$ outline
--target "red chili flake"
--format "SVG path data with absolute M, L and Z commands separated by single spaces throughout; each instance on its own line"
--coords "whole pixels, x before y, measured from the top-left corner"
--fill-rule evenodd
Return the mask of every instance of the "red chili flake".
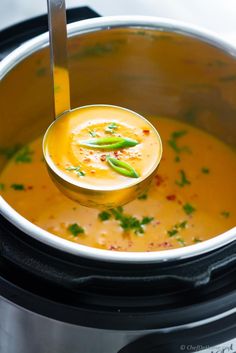
M 110 244 L 109 250 L 117 250 L 117 246 L 111 245 Z
M 119 152 L 118 151 L 114 151 L 114 155 L 118 160 L 119 158 Z
M 100 156 L 100 160 L 104 162 L 105 160 L 106 162 L 106 155 L 105 154 Z
M 158 174 L 155 176 L 156 184 L 157 186 L 161 185 L 164 181 L 163 177 Z
M 163 247 L 168 248 L 174 246 L 169 242 L 166 241 L 157 245 L 160 247 Z
M 88 157 L 86 157 L 82 160 L 84 160 L 84 162 L 90 162 L 92 160 Z
M 31 186 L 30 184 L 27 188 L 28 190 L 32 190 L 33 188 L 32 184 Z
M 179 205 L 182 205 L 184 203 L 180 200 L 177 201 Z
M 150 132 L 150 130 L 148 129 L 143 129 L 143 133 L 148 135 Z
M 97 172 L 95 170 L 91 170 L 92 175 L 93 174 Z
M 156 221 L 155 223 L 156 225 L 160 225 L 162 223 L 160 221 Z
M 172 194 L 171 195 L 167 195 L 166 198 L 167 200 L 172 201 L 176 200 L 176 195 Z

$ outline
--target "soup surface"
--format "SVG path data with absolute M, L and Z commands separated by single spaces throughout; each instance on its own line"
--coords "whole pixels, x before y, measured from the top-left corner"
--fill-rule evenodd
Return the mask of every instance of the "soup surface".
M 95 105 L 80 108 L 63 115 L 51 126 L 46 134 L 44 145 L 45 153 L 50 164 L 56 173 L 74 184 L 89 187 L 102 189 L 111 188 L 121 188 L 137 182 L 133 180 L 148 176 L 157 166 L 161 156 L 161 142 L 158 134 L 153 127 L 148 121 L 132 111 L 119 107 L 104 105 Z
M 23 216 L 38 226 L 58 236 L 74 242 L 94 247 L 118 251 L 152 251 L 176 248 L 197 243 L 213 237 L 235 226 L 236 205 L 235 201 L 236 197 L 235 183 L 236 177 L 236 153 L 223 143 L 212 136 L 191 126 L 166 118 L 153 117 L 150 120 L 160 133 L 163 144 L 163 157 L 156 175 L 149 190 L 138 199 L 122 207 L 106 211 L 100 211 L 83 207 L 67 198 L 56 188 L 48 175 L 45 163 L 42 157 L 42 139 L 39 138 L 17 152 L 8 163 L 0 176 L 0 192 L 7 202 Z

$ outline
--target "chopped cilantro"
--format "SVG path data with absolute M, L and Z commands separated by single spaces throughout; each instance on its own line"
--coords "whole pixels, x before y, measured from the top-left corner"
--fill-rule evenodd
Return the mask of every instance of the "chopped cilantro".
M 70 166 L 72 167 L 67 167 L 66 170 L 69 171 L 74 171 L 77 175 L 78 176 L 85 176 L 85 171 L 84 173 L 81 169 L 81 167 L 77 166 L 78 167 Z
M 187 131 L 185 130 L 182 130 L 178 131 L 174 131 L 171 135 L 172 139 L 176 140 L 177 139 L 185 135 L 186 135 Z
M 187 152 L 190 153 L 190 151 L 189 147 L 185 146 L 179 146 L 178 142 L 179 138 L 180 138 L 187 134 L 187 131 L 185 130 L 178 130 L 180 131 L 176 131 L 172 132 L 171 137 L 168 141 L 169 146 L 174 150 L 177 155 L 183 152 Z M 175 161 L 178 162 L 180 160 L 175 158 Z
M 90 129 L 88 131 L 91 137 L 96 137 L 98 135 L 97 132 L 93 129 L 94 130 Z
M 187 225 L 187 221 L 182 221 L 182 222 L 175 224 L 172 228 L 172 229 L 167 231 L 167 234 L 171 237 L 172 237 L 178 234 L 180 229 L 185 229 Z
M 106 211 L 103 211 L 99 213 L 98 216 L 101 221 L 105 221 L 110 219 L 111 218 L 111 214 L 110 213 Z
M 214 60 L 212 61 L 207 63 L 207 66 L 214 67 L 223 67 L 227 66 L 227 63 L 221 60 Z
M 105 132 L 107 133 L 111 133 L 112 135 L 115 131 L 116 129 L 117 131 L 118 127 L 117 123 L 113 122 L 111 123 L 106 127 Z
M 229 76 L 224 76 L 219 78 L 219 81 L 225 82 L 229 81 L 233 81 L 236 80 L 236 75 L 227 75 Z
M 229 218 L 230 214 L 230 212 L 228 211 L 222 211 L 221 214 L 223 217 L 228 218 Z
M 177 241 L 180 245 L 185 246 L 186 246 L 186 242 L 181 238 L 177 238 Z
M 146 200 L 148 196 L 147 194 L 143 194 L 139 196 L 138 199 L 141 200 Z
M 36 75 L 40 77 L 44 76 L 46 74 L 47 70 L 45 67 L 39 67 L 36 71 Z
M 21 146 L 23 145 L 17 144 L 11 147 L 6 148 L 4 147 L 0 147 L 0 155 L 2 155 L 7 159 L 11 159 L 16 153 L 17 152 L 23 147 Z
M 202 240 L 198 238 L 194 237 L 196 238 L 193 239 L 194 243 L 198 243 L 202 242 Z
M 148 224 L 153 221 L 154 218 L 152 217 L 143 217 L 142 221 L 141 222 L 142 225 Z
M 176 156 L 174 160 L 174 161 L 178 163 L 179 161 L 180 163 L 180 157 L 178 156 Z
M 15 158 L 15 162 L 18 163 L 31 163 L 32 161 L 32 156 L 34 152 L 28 147 L 30 146 L 25 146 L 16 154 Z
M 183 209 L 184 211 L 187 215 L 191 215 L 192 213 L 196 211 L 196 209 L 189 203 L 185 203 L 187 204 L 183 205 Z
M 124 215 L 123 209 L 122 207 L 118 207 L 118 208 L 110 210 L 111 213 L 115 219 L 119 221 L 119 224 L 122 229 L 127 232 L 133 230 L 136 235 L 139 235 L 144 233 L 144 226 L 152 222 L 153 218 L 154 217 L 143 217 L 142 220 L 137 219 L 136 217 L 125 214 Z
M 177 234 L 178 232 L 179 231 L 175 228 L 170 230 L 169 231 L 168 229 L 167 234 L 171 237 Z
M 3 191 L 5 189 L 5 185 L 2 183 L 0 183 L 0 191 Z
M 178 186 L 183 187 L 186 185 L 187 185 L 191 184 L 189 180 L 188 180 L 184 171 L 182 170 L 180 170 L 180 180 L 176 180 L 175 182 Z
M 177 153 L 180 153 L 181 151 L 180 147 L 177 145 L 177 141 L 174 139 L 170 139 L 172 140 L 168 140 L 168 143 L 171 148 Z
M 95 44 L 91 46 L 91 45 L 83 47 L 77 52 L 71 55 L 70 58 L 73 59 L 77 60 L 82 59 L 89 57 L 100 57 L 109 54 L 117 52 L 124 43 L 125 45 L 125 40 L 119 39 L 115 40 L 113 40 L 109 42 L 103 43 L 95 43 Z
M 13 188 L 15 190 L 20 191 L 25 190 L 25 186 L 22 184 L 17 184 L 13 183 L 15 184 L 11 184 L 11 188 Z
M 181 222 L 178 224 L 177 225 L 178 228 L 185 229 L 187 224 L 187 221 L 182 221 L 184 222 Z
M 204 174 L 209 174 L 209 170 L 210 172 L 209 168 L 203 167 L 202 166 L 201 172 Z
M 68 227 L 69 232 L 74 236 L 77 236 L 78 234 L 82 234 L 84 233 L 84 229 L 76 223 L 72 224 Z

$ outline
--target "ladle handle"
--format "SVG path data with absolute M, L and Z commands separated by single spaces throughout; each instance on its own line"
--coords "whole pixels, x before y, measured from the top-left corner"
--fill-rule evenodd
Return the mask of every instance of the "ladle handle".
M 65 0 L 47 0 L 48 8 L 49 37 L 50 43 L 50 56 L 51 70 L 53 81 L 54 109 L 54 117 L 55 119 L 61 114 L 66 111 L 70 110 L 70 86 L 68 65 L 67 48 L 67 36 L 66 17 Z

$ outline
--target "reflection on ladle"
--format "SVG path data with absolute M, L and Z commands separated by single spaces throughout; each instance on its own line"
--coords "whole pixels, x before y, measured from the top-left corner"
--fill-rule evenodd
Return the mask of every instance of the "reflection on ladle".
M 48 0 L 51 69 L 54 87 L 54 108 L 55 120 L 49 127 L 44 137 L 43 150 L 50 176 L 59 189 L 70 198 L 88 207 L 111 208 L 122 205 L 136 198 L 146 190 L 157 169 L 162 155 L 162 145 L 160 137 L 155 128 L 144 118 L 131 110 L 111 105 L 100 104 L 81 107 L 71 110 L 70 103 L 70 85 L 67 58 L 67 39 L 65 5 L 64 0 Z

